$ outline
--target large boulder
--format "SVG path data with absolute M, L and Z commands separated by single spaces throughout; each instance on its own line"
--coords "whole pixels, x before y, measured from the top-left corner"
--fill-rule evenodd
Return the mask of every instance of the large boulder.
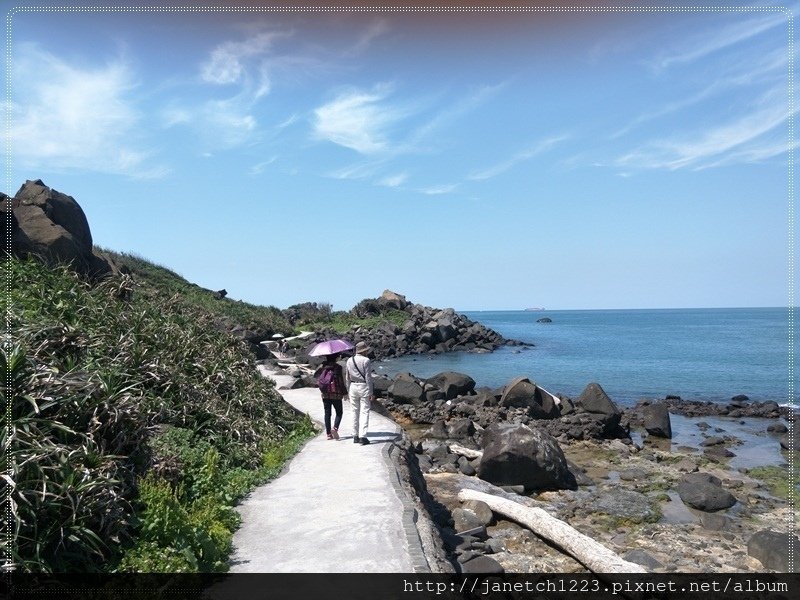
M 404 310 L 409 304 L 409 303 L 404 296 L 387 289 L 382 294 L 380 298 L 387 306 L 399 310 Z
M 753 535 L 748 542 L 747 546 L 749 555 L 760 561 L 765 568 L 784 573 L 791 572 L 792 567 L 790 559 L 792 549 L 800 547 L 800 540 L 797 536 L 790 533 L 782 533 L 770 530 L 761 530 Z
M 525 377 L 517 377 L 504 387 L 499 404 L 504 407 L 517 408 L 527 408 L 530 416 L 536 419 L 552 419 L 561 415 L 553 396 L 540 388 L 532 381 Z
M 792 451 L 796 451 L 800 450 L 800 446 L 799 442 L 798 437 L 791 429 L 779 438 L 779 441 L 780 444 L 783 449 Z
M 615 403 L 611 400 L 600 385 L 596 383 L 589 383 L 578 398 L 575 403 L 576 408 L 595 415 L 600 415 L 603 423 L 604 435 L 612 435 L 619 426 L 622 417 L 622 413 Z
M 85 214 L 75 199 L 48 187 L 40 180 L 25 182 L 13 199 L 6 196 L 0 200 L 0 209 L 11 224 L 10 233 L 11 254 L 19 257 L 38 256 L 49 264 L 69 264 L 73 269 L 82 274 L 97 277 L 112 273 L 114 267 L 108 258 L 94 252 L 91 233 Z
M 643 425 L 646 431 L 651 435 L 655 437 L 668 438 L 672 438 L 671 422 L 669 412 L 667 406 L 663 403 L 657 403 L 646 406 L 642 411 Z
M 555 438 L 544 432 L 524 425 L 503 423 L 492 425 L 485 430 L 482 437 L 484 450 L 478 469 L 478 477 L 499 486 L 508 485 L 523 485 L 526 489 L 537 490 L 578 489 L 574 475 L 570 471 L 565 457 Z
M 455 372 L 442 372 L 427 379 L 425 382 L 438 389 L 444 393 L 444 398 L 449 400 L 460 396 L 469 394 L 474 391 L 476 381 L 467 375 Z
M 721 486 L 721 481 L 716 477 L 707 473 L 698 472 L 686 474 L 681 481 L 678 487 L 678 493 L 681 499 L 686 505 L 701 511 L 712 512 L 729 508 L 737 502 L 736 498 Z
M 416 404 L 422 401 L 424 397 L 424 391 L 422 386 L 414 380 L 402 377 L 395 380 L 388 389 L 388 395 L 393 401 L 399 404 Z

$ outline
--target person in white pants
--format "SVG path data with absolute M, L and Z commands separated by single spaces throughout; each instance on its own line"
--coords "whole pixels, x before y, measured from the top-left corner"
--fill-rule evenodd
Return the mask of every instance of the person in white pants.
M 370 350 L 365 342 L 358 342 L 355 349 L 357 353 L 346 362 L 344 374 L 352 413 L 354 442 L 364 445 L 370 444 L 367 434 L 371 401 L 374 399 L 371 360 L 366 356 Z

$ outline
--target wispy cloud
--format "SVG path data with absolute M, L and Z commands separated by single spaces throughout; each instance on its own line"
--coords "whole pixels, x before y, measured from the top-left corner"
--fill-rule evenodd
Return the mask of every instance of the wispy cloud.
M 137 87 L 137 81 L 129 66 L 121 61 L 109 61 L 98 67 L 75 67 L 61 58 L 43 51 L 33 44 L 21 44 L 16 48 L 12 69 L 12 122 L 9 133 L 14 161 L 27 168 L 74 169 L 119 174 L 140 178 L 162 177 L 170 171 L 167 167 L 154 161 L 154 150 L 145 147 L 141 115 L 132 97 Z
M 275 31 L 262 31 L 244 40 L 224 42 L 212 50 L 209 57 L 204 61 L 200 68 L 201 79 L 208 83 L 219 85 L 227 85 L 240 82 L 248 76 L 247 62 L 251 60 L 265 57 L 270 51 L 277 39 L 290 36 L 291 32 Z M 263 87 L 263 77 L 268 82 L 268 74 L 263 62 L 256 67 L 262 78 L 259 88 Z
M 428 195 L 440 195 L 452 193 L 454 191 L 458 188 L 458 184 L 444 184 L 440 185 L 432 186 L 425 188 L 423 188 L 419 191 Z
M 278 156 L 273 156 L 265 161 L 263 161 L 252 166 L 249 171 L 249 175 L 256 176 L 261 174 L 265 171 L 266 167 L 272 164 L 277 160 Z
M 497 95 L 507 86 L 507 81 L 493 85 L 483 85 L 474 90 L 461 95 L 451 104 L 441 109 L 428 121 L 414 130 L 405 145 L 411 148 L 417 147 L 427 138 L 449 124 L 474 110 Z
M 390 104 L 386 101 L 392 90 L 391 85 L 379 84 L 370 91 L 349 90 L 340 94 L 332 101 L 314 110 L 314 135 L 319 139 L 326 140 L 365 155 L 372 155 L 388 149 L 390 145 L 388 134 L 390 128 L 408 114 L 406 110 Z
M 674 170 L 684 168 L 706 168 L 715 165 L 754 161 L 777 155 L 788 149 L 788 144 L 779 145 L 771 141 L 765 145 L 763 137 L 786 122 L 789 116 L 788 105 L 781 99 L 783 90 L 777 89 L 766 93 L 751 110 L 736 120 L 712 127 L 698 134 L 650 142 L 617 159 L 615 165 L 620 167 L 651 168 Z
M 347 56 L 352 56 L 361 54 L 369 48 L 375 40 L 387 33 L 390 29 L 388 21 L 384 19 L 377 19 L 369 24 L 366 29 L 359 34 L 354 45 L 343 53 Z
M 482 170 L 472 173 L 467 178 L 471 180 L 484 180 L 492 178 L 505 172 L 513 168 L 518 164 L 528 160 L 549 150 L 561 142 L 569 139 L 569 135 L 558 135 L 538 141 L 522 151 L 517 153 L 507 160 Z
M 682 40 L 679 49 L 667 52 L 658 57 L 651 65 L 657 69 L 664 69 L 679 64 L 694 62 L 711 54 L 747 40 L 776 27 L 786 27 L 788 16 L 782 13 L 776 13 L 749 19 L 745 21 L 738 20 L 731 24 L 718 30 L 711 31 L 707 30 L 689 40 Z
M 408 178 L 408 173 L 400 173 L 395 175 L 385 177 L 378 182 L 380 185 L 388 187 L 397 187 L 403 184 Z

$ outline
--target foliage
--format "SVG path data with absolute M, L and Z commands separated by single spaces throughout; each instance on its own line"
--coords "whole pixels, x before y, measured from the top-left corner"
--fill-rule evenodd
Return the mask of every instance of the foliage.
M 326 329 L 331 329 L 341 334 L 346 333 L 360 327 L 370 330 L 374 330 L 386 324 L 399 327 L 403 325 L 409 318 L 408 313 L 395 309 L 388 309 L 379 314 L 363 317 L 359 317 L 350 312 L 338 311 L 331 314 L 329 318 L 301 324 L 304 328 L 315 330 Z
M 258 376 L 246 344 L 218 328 L 219 319 L 246 318 L 264 328 L 285 326 L 279 311 L 220 300 L 162 268 L 128 256 L 132 272 L 91 285 L 64 267 L 48 268 L 34 260 L 7 259 L 0 266 L 12 285 L 2 301 L 10 325 L 0 357 L 0 389 L 6 408 L 3 425 L 4 499 L 13 512 L 10 524 L 3 520 L 2 549 L 16 569 L 31 571 L 84 571 L 108 569 L 126 548 L 123 565 L 142 570 L 221 570 L 235 523 L 231 503 L 270 473 L 263 465 L 263 454 L 273 447 L 297 448 L 296 440 L 308 427 L 277 395 L 270 380 Z M 168 533 L 156 535 L 151 523 L 169 523 Z

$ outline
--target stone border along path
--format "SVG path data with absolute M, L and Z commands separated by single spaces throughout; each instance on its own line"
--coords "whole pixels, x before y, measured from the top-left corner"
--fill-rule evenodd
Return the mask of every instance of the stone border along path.
M 290 462 L 278 478 L 256 489 L 243 500 L 237 509 L 242 517 L 242 525 L 234 535 L 230 572 L 316 573 L 430 573 L 416 523 L 417 513 L 409 493 L 403 485 L 395 462 L 401 449 L 393 443 L 402 435 L 399 425 L 371 410 L 368 436 L 372 443 L 368 446 L 353 444 L 350 405 L 345 400 L 339 441 L 327 440 L 324 431 L 312 438 Z M 289 404 L 318 423 L 323 423 L 324 413 L 319 391 L 314 388 L 283 389 L 294 381 L 294 377 L 278 374 L 259 364 L 258 371 L 274 380 L 278 391 Z

